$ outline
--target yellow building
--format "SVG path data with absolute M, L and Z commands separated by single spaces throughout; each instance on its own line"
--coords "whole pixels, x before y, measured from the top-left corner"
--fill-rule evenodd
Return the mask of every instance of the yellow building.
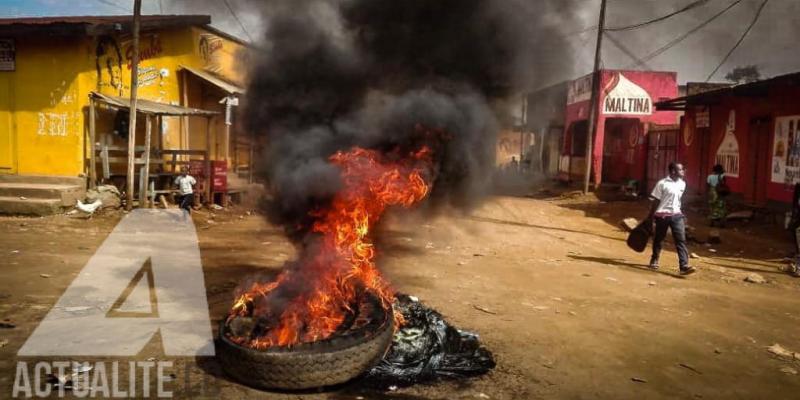
M 22 181 L 20 176 L 85 177 L 89 175 L 89 105 L 91 92 L 128 98 L 130 94 L 132 47 L 131 16 L 92 16 L 0 19 L 0 178 L 16 175 L 14 182 Z M 159 125 L 162 133 L 154 147 L 164 149 L 209 149 L 211 160 L 224 160 L 228 151 L 229 170 L 245 169 L 250 161 L 247 136 L 240 133 L 234 112 L 227 147 L 224 140 L 226 131 L 224 98 L 242 95 L 246 71 L 242 70 L 251 49 L 246 44 L 209 26 L 210 17 L 201 15 L 180 16 L 142 16 L 140 33 L 140 60 L 138 70 L 138 98 L 160 103 L 216 111 L 221 115 L 210 120 L 212 133 L 207 144 L 206 118 L 186 117 L 164 117 Z M 124 114 L 115 109 L 101 107 L 97 110 L 96 143 L 120 147 L 127 143 L 127 135 L 119 130 Z M 137 120 L 137 144 L 143 143 L 144 118 Z

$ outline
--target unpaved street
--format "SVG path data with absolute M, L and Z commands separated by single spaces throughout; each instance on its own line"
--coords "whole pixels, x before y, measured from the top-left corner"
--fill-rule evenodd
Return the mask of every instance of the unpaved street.
M 766 351 L 775 342 L 792 351 L 800 351 L 800 281 L 781 272 L 783 258 L 791 248 L 786 232 L 758 221 L 733 224 L 722 232 L 722 244 L 711 247 L 690 243 L 699 273 L 684 279 L 677 275 L 677 259 L 669 243 L 658 273 L 644 268 L 650 253 L 638 254 L 627 249 L 618 221 L 627 216 L 641 217 L 646 211 L 646 203 L 602 202 L 594 198 L 528 198 L 494 197 L 471 215 L 412 216 L 395 214 L 380 233 L 379 263 L 399 291 L 412 294 L 441 312 L 456 326 L 477 332 L 496 356 L 498 367 L 488 375 L 467 381 L 415 386 L 384 394 L 364 391 L 356 383 L 323 393 L 270 393 L 253 390 L 231 382 L 217 371 L 214 360 L 175 359 L 176 369 L 188 364 L 194 381 L 208 376 L 224 398 L 343 398 L 523 399 L 544 398 L 572 399 L 667 398 L 795 398 L 800 396 L 800 362 L 780 359 Z M 0 350 L 0 398 L 10 397 L 19 348 L 124 214 L 115 213 L 84 220 L 62 215 L 37 219 L 4 217 L 0 221 L 0 319 L 16 326 L 0 330 L 0 341 L 9 340 Z M 261 216 L 239 208 L 195 215 L 212 321 L 216 324 L 231 305 L 232 291 L 242 278 L 254 274 L 274 274 L 295 252 L 278 228 L 268 225 Z M 135 359 L 164 358 L 156 339 Z M 700 216 L 689 215 L 699 238 L 707 235 Z M 744 278 L 755 271 L 768 281 L 762 284 L 744 282 Z M 186 395 L 185 387 L 176 384 L 176 397 Z

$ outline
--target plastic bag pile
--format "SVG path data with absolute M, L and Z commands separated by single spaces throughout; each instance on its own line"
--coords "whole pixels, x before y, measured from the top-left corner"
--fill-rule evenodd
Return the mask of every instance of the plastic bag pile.
M 402 313 L 407 323 L 395 333 L 391 347 L 381 362 L 367 373 L 362 382 L 368 385 L 384 388 L 395 386 L 407 386 L 442 379 L 464 378 L 484 374 L 496 366 L 492 353 L 480 344 L 478 334 L 457 329 L 446 322 L 441 314 L 419 302 L 416 298 L 406 295 L 397 295 L 394 307 Z

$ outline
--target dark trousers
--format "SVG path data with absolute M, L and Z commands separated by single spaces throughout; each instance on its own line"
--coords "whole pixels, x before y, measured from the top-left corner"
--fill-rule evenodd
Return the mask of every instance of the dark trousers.
M 658 263 L 663 241 L 665 239 L 668 229 L 670 229 L 674 240 L 679 260 L 679 267 L 683 269 L 688 267 L 688 249 L 686 244 L 685 223 L 685 217 L 682 215 L 673 215 L 675 216 L 655 217 L 655 232 L 653 242 L 653 253 L 651 259 L 651 263 Z
M 194 195 L 195 194 L 192 193 L 179 196 L 179 207 L 184 210 L 185 210 L 190 213 L 194 202 Z

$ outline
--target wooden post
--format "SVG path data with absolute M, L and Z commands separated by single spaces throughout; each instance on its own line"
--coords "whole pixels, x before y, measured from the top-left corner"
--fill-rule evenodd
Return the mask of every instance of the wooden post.
M 239 144 L 238 140 L 239 134 L 238 129 L 233 129 L 233 140 L 232 138 L 233 146 L 233 172 L 236 173 L 238 179 L 239 165 Z
M 143 160 L 143 176 L 142 181 L 144 184 L 140 189 L 139 202 L 140 200 L 140 207 L 145 207 L 149 208 L 149 203 L 147 200 L 147 194 L 149 186 L 150 159 L 151 145 L 152 118 L 150 114 L 146 114 L 146 129 Z
M 592 88 L 589 115 L 589 120 L 585 152 L 585 159 L 586 163 L 584 172 L 583 193 L 587 194 L 589 190 L 590 177 L 592 168 L 593 150 L 593 144 L 595 133 L 597 126 L 600 91 L 600 84 L 601 75 L 599 71 L 601 61 L 602 43 L 604 31 L 606 4 L 606 0 L 601 0 L 601 4 L 597 37 L 595 58 L 592 79 Z M 595 181 L 595 188 L 599 186 L 599 182 Z
M 181 150 L 190 150 L 189 129 L 189 119 L 188 115 L 185 115 L 181 117 L 182 119 L 182 131 Z M 182 76 L 183 77 L 182 84 L 182 102 L 184 107 L 188 107 L 188 84 L 189 72 L 186 70 L 184 70 Z M 181 159 L 184 161 L 188 161 L 191 157 L 188 155 L 184 155 Z
M 213 188 L 212 190 L 213 179 L 212 177 L 213 171 L 211 167 L 211 129 L 213 121 L 213 117 L 206 117 L 207 124 L 206 135 L 206 150 L 207 154 L 206 161 L 206 167 L 207 195 L 206 204 L 210 204 L 213 203 Z
M 224 159 L 226 163 L 227 164 L 230 158 L 230 125 L 226 124 L 225 123 L 224 154 Z
M 97 179 L 96 174 L 96 128 L 95 124 L 96 114 L 95 102 L 94 98 L 90 94 L 89 111 L 89 139 L 90 143 L 89 148 L 90 153 L 89 158 L 89 188 L 91 189 L 95 188 Z
M 126 210 L 130 211 L 133 206 L 134 177 L 135 173 L 134 167 L 135 153 L 136 110 L 138 79 L 139 45 L 139 36 L 141 5 L 141 0 L 134 0 L 133 33 L 131 80 L 128 146 L 127 191 L 126 202 Z
M 254 145 L 253 140 L 251 137 L 249 145 L 248 174 L 248 183 L 253 183 L 254 171 L 254 164 L 255 166 L 254 157 Z

